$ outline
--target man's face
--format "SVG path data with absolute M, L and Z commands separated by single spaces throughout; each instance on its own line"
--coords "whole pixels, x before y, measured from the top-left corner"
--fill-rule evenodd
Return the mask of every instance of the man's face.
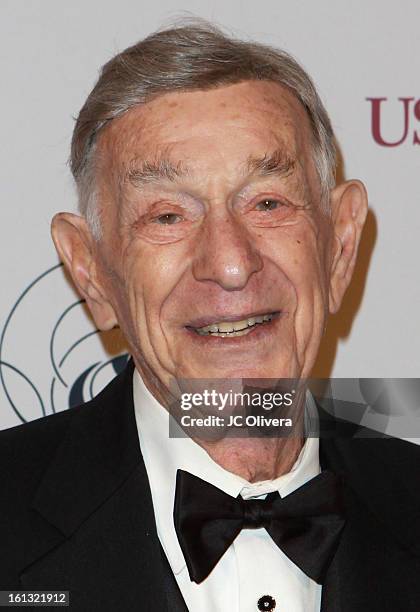
M 105 130 L 99 140 L 103 237 L 96 248 L 104 287 L 138 364 L 145 363 L 166 386 L 170 378 L 289 377 L 308 374 L 313 364 L 324 326 L 328 305 L 330 223 L 320 209 L 320 188 L 313 161 L 309 122 L 303 107 L 290 93 L 277 84 L 266 82 L 246 82 L 207 91 L 168 94 L 129 111 Z

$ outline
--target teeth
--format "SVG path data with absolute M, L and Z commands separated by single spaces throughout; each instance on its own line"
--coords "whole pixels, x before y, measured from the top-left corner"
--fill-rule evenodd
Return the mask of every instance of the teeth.
M 227 322 L 222 322 L 217 324 L 218 330 L 220 332 L 232 332 L 234 331 L 234 327 L 233 323 Z
M 248 332 L 249 328 L 253 327 L 257 324 L 261 324 L 272 320 L 273 316 L 272 314 L 264 314 L 266 315 L 261 315 L 234 322 L 224 321 L 216 323 L 196 329 L 196 332 L 202 335 L 211 335 L 221 337 L 226 337 L 228 336 L 232 337 L 241 336 Z
M 245 335 L 248 333 L 248 327 L 246 330 L 229 332 L 227 333 L 218 333 L 204 334 L 206 335 L 210 335 L 220 337 L 237 337 Z
M 236 331 L 241 331 L 248 328 L 249 326 L 249 320 L 242 320 L 244 321 L 239 321 L 233 322 L 233 330 Z M 220 328 L 219 329 L 221 332 Z

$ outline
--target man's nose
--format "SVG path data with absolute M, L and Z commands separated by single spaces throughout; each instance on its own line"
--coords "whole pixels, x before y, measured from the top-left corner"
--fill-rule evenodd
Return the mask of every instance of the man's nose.
M 226 213 L 223 217 L 208 219 L 203 230 L 193 263 L 193 274 L 195 279 L 199 281 L 212 281 L 218 283 L 224 290 L 240 290 L 245 287 L 251 275 L 263 269 L 263 261 L 251 236 L 246 228 L 230 214 Z

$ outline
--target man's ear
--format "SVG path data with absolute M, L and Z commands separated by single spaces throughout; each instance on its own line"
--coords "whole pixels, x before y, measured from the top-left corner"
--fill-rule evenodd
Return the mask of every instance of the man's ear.
M 70 213 L 58 213 L 53 218 L 51 227 L 52 237 L 59 256 L 69 272 L 78 291 L 85 300 L 99 330 L 110 330 L 118 324 L 115 312 L 98 278 L 94 240 L 83 217 Z
M 352 180 L 345 182 L 334 189 L 331 195 L 332 219 L 334 236 L 332 246 L 332 252 L 330 274 L 329 307 L 330 313 L 336 313 L 339 309 L 344 295 L 353 275 L 359 244 L 368 209 L 368 200 L 365 187 L 360 181 Z

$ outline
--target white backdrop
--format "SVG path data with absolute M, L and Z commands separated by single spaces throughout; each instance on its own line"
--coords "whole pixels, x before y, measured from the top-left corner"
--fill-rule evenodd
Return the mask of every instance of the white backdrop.
M 356 274 L 340 316 L 332 319 L 316 373 L 341 377 L 419 377 L 420 345 L 420 279 L 419 270 L 420 216 L 419 186 L 420 120 L 420 7 L 417 0 L 388 3 L 378 0 L 297 1 L 267 0 L 259 3 L 236 0 L 162 0 L 158 3 L 123 0 L 116 2 L 73 0 L 3 0 L 0 4 L 1 143 L 0 158 L 1 179 L 0 244 L 1 278 L 0 311 L 1 354 L 0 397 L 0 429 L 67 408 L 69 404 L 96 393 L 125 362 L 115 358 L 124 351 L 119 339 L 113 335 L 100 339 L 63 275 L 49 235 L 49 219 L 59 210 L 75 210 L 76 200 L 67 163 L 74 118 L 96 79 L 99 67 L 111 56 L 185 11 L 210 19 L 229 28 L 233 33 L 285 48 L 302 63 L 314 79 L 332 119 L 342 152 L 345 177 L 363 179 L 369 191 L 371 207 Z M 372 132 L 372 108 L 376 111 L 376 133 Z M 387 98 L 381 104 L 367 98 Z

